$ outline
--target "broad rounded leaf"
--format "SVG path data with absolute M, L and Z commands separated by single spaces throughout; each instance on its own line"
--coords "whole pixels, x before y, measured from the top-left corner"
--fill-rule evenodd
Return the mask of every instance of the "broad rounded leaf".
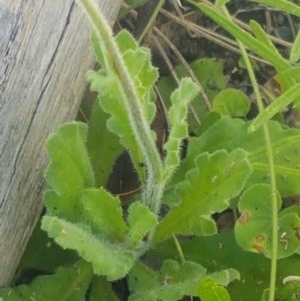
M 279 219 L 278 223 L 279 223 L 278 235 L 279 239 L 278 246 L 278 257 L 281 258 L 289 257 L 295 253 L 298 253 L 300 249 L 300 219 L 299 215 L 295 212 L 288 213 L 283 210 L 283 211 L 279 213 Z
M 228 115 L 232 117 L 241 117 L 246 116 L 249 111 L 250 107 L 250 101 L 246 94 L 245 95 L 242 91 L 235 89 L 225 89 L 218 93 L 213 102 L 213 110 L 221 114 L 222 115 Z
M 239 205 L 240 216 L 235 226 L 235 236 L 238 244 L 246 250 L 266 255 L 266 256 L 270 255 L 271 245 L 272 221 L 272 202 L 270 185 L 262 184 L 258 184 L 249 188 L 240 198 Z M 277 207 L 280 208 L 281 204 L 281 199 L 277 196 Z
M 235 235 L 237 242 L 243 249 L 264 255 L 267 257 L 272 257 L 272 207 L 271 190 L 269 185 L 262 184 L 258 184 L 249 188 L 242 196 L 239 203 L 239 208 L 241 215 L 235 226 Z M 278 221 L 278 258 L 283 258 L 293 255 L 300 247 L 300 219 L 297 213 L 290 210 L 284 211 L 284 210 L 279 214 Z M 279 196 L 277 198 L 277 206 L 279 211 L 281 205 L 281 200 Z

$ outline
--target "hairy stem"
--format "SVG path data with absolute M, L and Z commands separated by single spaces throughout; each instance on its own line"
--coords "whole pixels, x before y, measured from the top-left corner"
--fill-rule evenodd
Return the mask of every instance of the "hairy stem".
M 151 134 L 150 126 L 143 114 L 138 95 L 133 81 L 130 76 L 113 36 L 112 30 L 106 21 L 104 17 L 92 0 L 78 0 L 81 4 L 89 17 L 98 37 L 102 42 L 101 46 L 105 61 L 107 71 L 113 73 L 116 79 L 118 80 L 124 96 L 125 104 L 133 133 L 144 157 L 147 170 L 147 180 L 143 195 L 143 202 L 147 204 L 153 212 L 157 212 L 160 206 L 160 200 L 164 187 L 163 180 L 163 165 L 156 147 L 155 142 Z

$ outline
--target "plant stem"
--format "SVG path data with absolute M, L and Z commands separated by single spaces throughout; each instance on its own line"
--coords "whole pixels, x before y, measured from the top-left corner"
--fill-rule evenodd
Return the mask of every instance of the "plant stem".
M 172 234 L 174 240 L 175 246 L 178 253 L 179 258 L 181 263 L 184 263 L 185 262 L 185 258 L 183 252 L 183 251 L 177 238 L 173 232 L 173 236 Z
M 278 248 L 277 250 L 278 240 L 278 216 L 277 214 L 278 210 L 277 199 L 276 178 L 275 173 L 274 158 L 269 130 L 267 123 L 266 122 L 263 126 L 265 142 L 267 151 L 269 170 L 270 177 L 271 195 L 270 195 L 272 202 L 272 253 L 270 275 L 270 286 L 269 301 L 273 301 L 275 297 L 276 282 L 277 262 Z M 238 40 L 237 40 L 239 47 L 247 69 L 254 92 L 260 113 L 264 110 L 264 107 L 254 72 L 246 50 L 243 44 Z M 224 5 L 222 9 L 226 17 L 232 22 L 231 16 Z
M 146 26 L 141 34 L 138 38 L 138 42 L 140 43 L 143 39 L 146 34 L 149 30 L 154 22 L 159 12 L 165 1 L 166 0 L 159 0 L 158 4 L 156 5 L 155 9 L 150 18 Z
M 138 95 L 133 81 L 127 69 L 124 61 L 117 45 L 113 37 L 113 34 L 111 29 L 104 17 L 92 0 L 78 0 L 82 5 L 93 25 L 98 38 L 102 41 L 101 45 L 105 60 L 107 71 L 114 74 L 114 77 L 118 80 L 124 96 L 125 104 L 133 133 L 137 143 L 139 146 L 144 157 L 147 170 L 147 177 L 146 186 L 143 193 L 143 202 L 149 206 L 156 214 L 160 206 L 160 199 L 164 188 L 163 177 L 163 165 L 159 154 L 156 148 L 155 142 L 152 136 L 150 126 L 143 114 Z

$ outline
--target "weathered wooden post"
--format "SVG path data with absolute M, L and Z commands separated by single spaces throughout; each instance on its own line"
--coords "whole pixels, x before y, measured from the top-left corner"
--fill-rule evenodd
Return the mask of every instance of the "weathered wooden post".
M 89 39 L 91 28 L 86 17 L 79 6 L 73 0 L 0 0 L 0 287 L 9 284 L 14 274 L 27 242 L 40 215 L 42 207 L 43 174 L 46 164 L 44 145 L 45 141 L 49 134 L 65 121 L 73 119 L 76 115 L 86 84 L 84 76 L 89 67 L 93 65 L 94 58 L 89 45 Z M 100 8 L 111 22 L 115 20 L 120 4 L 120 0 L 98 0 Z

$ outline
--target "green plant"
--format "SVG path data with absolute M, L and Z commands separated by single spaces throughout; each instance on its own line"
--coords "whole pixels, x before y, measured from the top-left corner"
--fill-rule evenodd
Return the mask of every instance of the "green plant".
M 101 69 L 89 72 L 87 76 L 92 88 L 99 96 L 88 124 L 74 122 L 63 125 L 47 142 L 47 148 L 51 161 L 45 173 L 45 178 L 50 187 L 45 193 L 44 198 L 47 211 L 41 226 L 54 241 L 64 249 L 73 250 L 66 253 L 56 249 L 55 253 L 69 258 L 69 266 L 57 268 L 52 275 L 37 277 L 31 284 L 0 290 L 2 300 L 120 300 L 110 283 L 126 276 L 130 292 L 129 301 L 181 300 L 184 296 L 200 297 L 202 301 L 217 300 L 275 300 L 275 292 L 278 300 L 296 300 L 300 294 L 296 275 L 299 268 L 300 206 L 282 209 L 282 198 L 300 194 L 299 178 L 300 130 L 290 128 L 270 119 L 290 102 L 299 98 L 299 70 L 293 65 L 300 56 L 295 47 L 290 62 L 283 58 L 258 24 L 252 23 L 253 37 L 233 23 L 224 6 L 224 1 L 218 1 L 215 7 L 193 3 L 232 34 L 238 41 L 255 91 L 260 111 L 252 122 L 235 117 L 246 116 L 249 106 L 246 96 L 232 88 L 219 93 L 212 106 L 214 112 L 204 113 L 201 126 L 193 125 L 195 136 L 189 138 L 186 156 L 181 160 L 182 140 L 188 138 L 188 105 L 198 94 L 197 86 L 188 78 L 183 78 L 178 88 L 169 95 L 168 110 L 169 133 L 161 154 L 156 146 L 156 134 L 150 127 L 156 113 L 154 86 L 159 74 L 151 64 L 149 50 L 140 46 L 127 31 L 121 31 L 115 38 L 101 14 L 91 0 L 79 0 L 94 26 L 92 44 Z M 116 159 L 125 149 L 128 153 L 139 179 L 140 191 L 126 208 L 119 198 L 109 193 L 105 187 Z M 262 105 L 256 81 L 244 45 L 271 62 L 281 77 L 283 93 L 266 108 Z M 238 207 L 240 214 L 233 231 L 219 234 L 213 214 Z M 270 278 L 267 272 L 272 261 Z M 260 290 L 253 290 L 259 282 Z M 289 283 L 283 286 L 282 279 Z
M 268 300 L 272 301 L 275 297 L 277 261 L 281 256 L 288 256 L 286 253 L 288 245 L 280 246 L 280 242 L 284 242 L 288 243 L 294 239 L 295 247 L 292 252 L 296 252 L 299 247 L 299 239 L 298 230 L 299 216 L 295 210 L 289 211 L 286 215 L 284 209 L 281 213 L 281 218 L 278 217 L 278 211 L 281 206 L 280 195 L 277 195 L 277 186 L 274 155 L 270 133 L 270 128 L 266 122 L 277 113 L 281 112 L 287 105 L 299 97 L 299 83 L 297 84 L 294 78 L 285 72 L 289 70 L 293 70 L 291 63 L 295 63 L 300 57 L 299 46 L 298 48 L 299 32 L 290 54 L 289 63 L 282 57 L 258 23 L 254 22 L 250 23 L 251 29 L 254 36 L 246 33 L 233 23 L 229 14 L 224 5 L 229 1 L 217 1 L 216 7 L 221 10 L 219 14 L 215 8 L 213 11 L 209 5 L 201 4 L 198 6 L 202 11 L 213 19 L 236 38 L 246 65 L 256 98 L 260 113 L 249 127 L 249 131 L 255 131 L 261 126 L 263 127 L 265 143 L 267 150 L 270 180 L 270 187 L 262 186 L 252 186 L 241 198 L 239 206 L 242 215 L 236 225 L 235 230 L 237 241 L 247 250 L 255 249 L 267 256 L 271 257 L 270 288 L 268 295 Z M 265 110 L 253 69 L 246 51 L 245 45 L 247 45 L 250 49 L 271 62 L 279 74 L 281 75 L 282 85 L 284 93 L 279 97 Z M 274 5 L 295 14 L 299 14 L 299 7 L 283 0 Z M 261 206 L 266 206 L 265 210 L 260 208 L 258 204 L 253 199 L 258 195 L 262 196 L 265 192 L 264 202 Z M 245 198 L 249 206 L 243 207 Z M 259 226 L 260 230 L 253 231 L 255 226 Z M 269 207 L 272 208 L 271 212 L 267 212 Z M 259 194 L 257 190 L 258 187 L 261 189 Z M 265 230 L 269 228 L 269 235 Z M 271 2 L 268 1 L 262 1 L 268 4 Z M 288 242 L 283 238 L 288 237 Z

